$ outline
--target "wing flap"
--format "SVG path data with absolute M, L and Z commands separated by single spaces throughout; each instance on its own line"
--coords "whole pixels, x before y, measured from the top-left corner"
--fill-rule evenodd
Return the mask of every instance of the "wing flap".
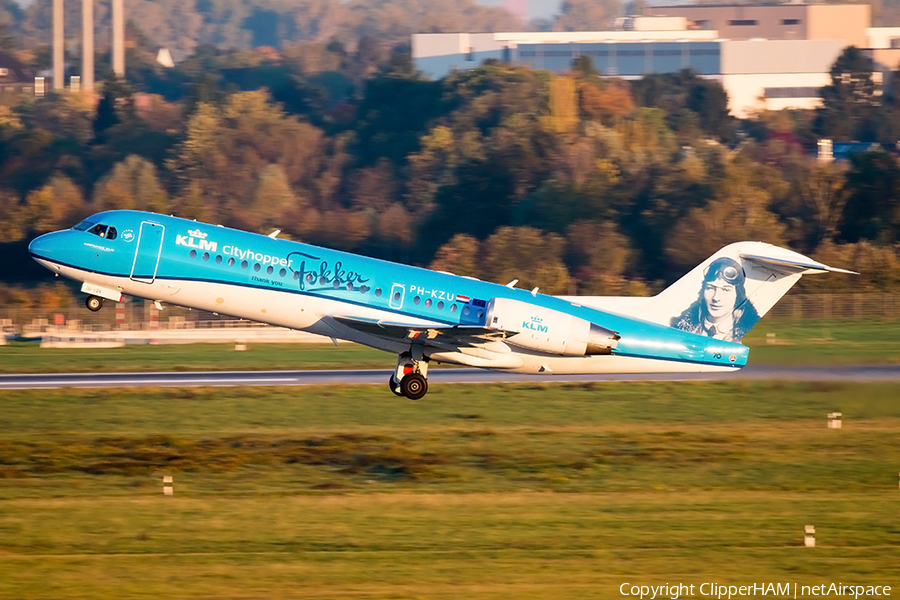
M 432 342 L 457 346 L 465 346 L 480 345 L 493 340 L 504 339 L 514 334 L 510 332 L 500 331 L 475 326 L 425 325 L 341 316 L 333 316 L 334 320 L 351 329 L 379 337 L 400 341 L 401 340 Z

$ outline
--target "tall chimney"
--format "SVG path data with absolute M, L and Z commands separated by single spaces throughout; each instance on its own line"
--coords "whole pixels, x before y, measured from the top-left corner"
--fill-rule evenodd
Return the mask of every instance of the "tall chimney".
M 82 0 L 82 28 L 83 32 L 82 53 L 82 62 L 81 89 L 87 92 L 93 92 L 94 86 L 94 43 L 93 0 Z
M 112 0 L 112 26 L 113 30 L 112 45 L 112 51 L 113 71 L 119 79 L 124 79 L 125 71 L 124 32 L 123 0 Z
M 53 65 L 53 76 L 52 89 L 59 92 L 65 88 L 64 73 L 64 49 L 65 45 L 64 30 L 64 0 L 53 0 L 53 55 L 52 59 Z

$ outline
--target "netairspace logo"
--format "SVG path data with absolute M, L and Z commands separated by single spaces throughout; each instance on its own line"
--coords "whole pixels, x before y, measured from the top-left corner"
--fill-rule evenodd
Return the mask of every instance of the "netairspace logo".
M 674 600 L 684 597 L 708 597 L 726 599 L 754 596 L 801 598 L 834 596 L 858 598 L 890 596 L 891 587 L 878 585 L 847 585 L 840 583 L 813 585 L 803 585 L 795 583 L 766 583 L 737 586 L 733 585 L 721 585 L 717 583 L 689 584 L 641 585 L 625 582 L 618 588 L 621 595 L 653 600 L 657 598 L 667 598 Z

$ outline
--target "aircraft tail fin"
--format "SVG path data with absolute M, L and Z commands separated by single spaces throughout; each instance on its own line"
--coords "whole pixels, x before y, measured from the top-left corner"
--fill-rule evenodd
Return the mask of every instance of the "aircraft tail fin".
M 831 272 L 848 273 L 854 272 L 828 266 L 793 251 L 762 242 L 738 242 L 724 247 L 660 293 L 642 305 L 640 317 L 646 320 L 721 339 L 738 342 L 804 274 Z

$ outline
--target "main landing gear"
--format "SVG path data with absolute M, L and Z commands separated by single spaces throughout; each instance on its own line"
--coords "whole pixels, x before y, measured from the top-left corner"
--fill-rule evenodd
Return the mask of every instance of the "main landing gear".
M 93 312 L 99 311 L 103 305 L 103 299 L 97 296 L 90 295 L 86 299 L 85 304 L 87 309 Z
M 405 353 L 398 356 L 397 367 L 390 377 L 389 386 L 392 392 L 398 396 L 404 396 L 413 400 L 421 399 L 428 391 L 427 376 L 428 362 L 419 351 L 420 359 L 414 359 L 411 354 Z

